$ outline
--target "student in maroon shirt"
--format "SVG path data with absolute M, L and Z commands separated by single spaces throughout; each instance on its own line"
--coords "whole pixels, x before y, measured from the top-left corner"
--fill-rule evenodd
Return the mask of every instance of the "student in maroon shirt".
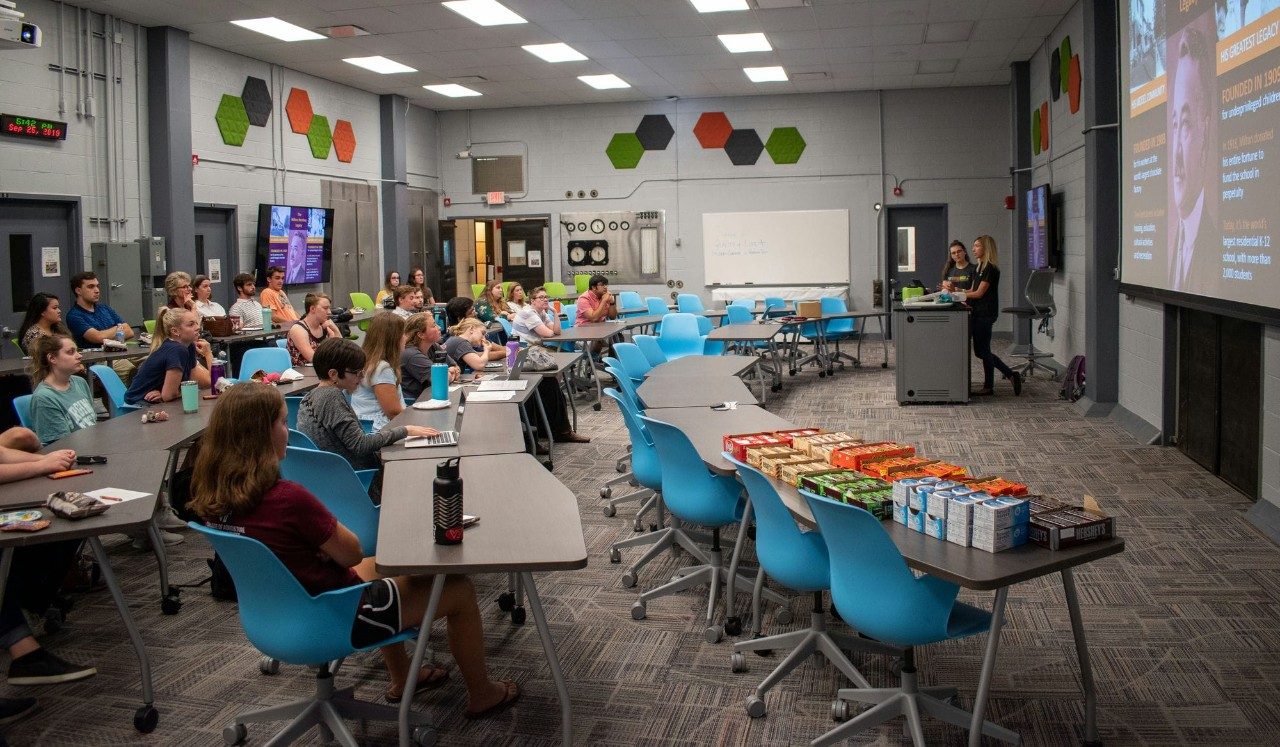
M 430 576 L 379 577 L 372 557 L 363 557 L 358 538 L 332 515 L 320 500 L 300 485 L 280 478 L 279 461 L 284 457 L 288 441 L 287 417 L 282 395 L 272 386 L 245 384 L 233 387 L 221 396 L 202 439 L 192 479 L 192 498 L 188 506 L 212 527 L 255 538 L 271 549 L 311 595 L 366 581 L 374 582 L 365 590 L 352 627 L 352 645 L 363 647 L 418 624 L 424 614 L 432 580 Z M 473 585 L 466 576 L 448 576 L 439 605 L 439 617 L 446 617 L 448 643 L 468 691 L 468 718 L 482 717 L 513 704 L 522 693 L 514 681 L 491 681 L 486 670 L 481 620 Z M 381 648 L 390 677 L 386 699 L 399 701 L 411 662 L 401 643 Z M 444 668 L 425 666 L 418 674 L 418 690 L 442 685 L 449 674 Z

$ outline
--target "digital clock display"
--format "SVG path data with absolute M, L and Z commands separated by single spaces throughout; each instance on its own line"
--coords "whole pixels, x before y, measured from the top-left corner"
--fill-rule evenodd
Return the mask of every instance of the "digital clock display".
M 0 114 L 0 131 L 10 136 L 43 140 L 66 140 L 67 123 L 63 122 L 22 115 Z

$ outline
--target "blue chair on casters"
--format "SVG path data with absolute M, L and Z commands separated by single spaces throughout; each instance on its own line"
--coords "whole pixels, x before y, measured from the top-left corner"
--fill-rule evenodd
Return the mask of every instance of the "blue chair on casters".
M 856 367 L 860 367 L 861 363 L 858 358 L 840 350 L 839 346 L 840 342 L 857 338 L 858 332 L 855 319 L 851 318 L 831 319 L 826 324 L 825 332 L 827 343 L 834 343 L 834 350 L 829 356 L 832 362 L 839 364 L 842 368 L 844 364 L 841 359 L 846 359 Z M 848 311 L 845 301 L 837 297 L 822 297 L 820 301 L 822 314 L 840 314 Z
M 800 531 L 771 481 L 759 471 L 735 459 L 727 457 L 737 468 L 738 476 L 746 487 L 756 521 L 756 552 L 762 570 L 757 575 L 752 601 L 752 633 L 759 632 L 759 599 L 765 575 L 795 591 L 813 593 L 813 604 L 810 625 L 805 629 L 737 642 L 731 658 L 733 671 L 742 672 L 747 670 L 747 660 L 743 652 L 782 649 L 790 649 L 790 653 L 761 683 L 747 700 L 747 713 L 754 719 L 766 714 L 765 694 L 791 672 L 816 653 L 820 653 L 847 677 L 860 687 L 869 688 L 870 684 L 844 654 L 843 650 L 860 650 L 897 656 L 902 653 L 893 647 L 866 640 L 828 633 L 822 593 L 830 588 L 831 573 L 828 552 L 820 533 Z M 731 625 L 737 619 L 731 615 L 726 622 L 726 631 L 734 635 Z
M 697 314 L 705 310 L 700 297 L 695 294 L 678 294 L 676 301 L 677 305 L 677 311 L 684 313 L 688 313 Z
M 988 630 L 993 618 L 987 611 L 956 601 L 959 586 L 929 575 L 915 577 L 880 521 L 863 509 L 838 502 L 801 490 L 814 516 L 830 555 L 832 600 L 844 620 L 859 631 L 879 641 L 905 648 L 900 688 L 867 688 L 841 689 L 833 706 L 833 715 L 843 715 L 852 700 L 875 706 L 813 741 L 812 745 L 830 745 L 904 714 L 915 746 L 925 746 L 920 712 L 967 729 L 972 715 L 947 701 L 957 693 L 953 687 L 918 687 L 913 651 L 915 646 L 968 637 Z M 1019 734 L 984 720 L 981 734 L 1012 743 L 1021 742 Z
M 313 450 L 317 450 L 317 447 L 311 439 L 305 434 L 291 427 L 289 431 L 288 446 Z
M 632 440 L 631 449 L 631 469 L 624 475 L 609 481 L 600 489 L 601 498 L 608 501 L 602 512 L 607 517 L 614 517 L 617 512 L 617 507 L 623 503 L 640 502 L 641 508 L 635 519 L 636 531 L 642 531 L 642 518 L 652 507 L 648 503 L 660 489 L 660 475 L 657 469 L 657 458 L 651 446 L 641 433 L 639 440 L 628 423 L 628 433 Z M 618 390 L 607 388 L 601 392 L 616 401 L 623 415 L 625 423 L 634 418 L 635 406 L 628 396 Z M 639 488 L 627 494 L 614 498 L 611 487 L 625 482 Z M 637 440 L 646 447 L 638 451 L 636 447 Z M 637 468 L 637 459 L 641 464 Z
M 618 294 L 618 309 L 643 309 L 646 303 L 636 291 L 623 291 Z M 630 312 L 624 316 L 632 316 L 644 314 L 644 311 L 637 310 Z
M 249 736 L 246 724 L 292 719 L 271 743 L 288 744 L 315 725 L 330 731 L 340 744 L 357 744 L 344 719 L 397 722 L 398 707 L 355 700 L 351 689 L 337 690 L 334 683 L 334 662 L 352 654 L 411 639 L 416 634 L 412 631 L 402 632 L 362 649 L 351 645 L 352 624 L 366 582 L 312 596 L 265 545 L 252 538 L 209 528 L 192 522 L 188 525 L 207 539 L 228 568 L 235 582 L 241 624 L 250 642 L 269 659 L 318 668 L 315 694 L 309 698 L 240 715 L 222 731 L 225 744 L 241 744 Z M 427 743 L 430 738 L 426 716 L 410 711 L 417 743 Z
M 342 456 L 330 452 L 289 446 L 286 452 L 286 458 L 280 462 L 281 477 L 298 483 L 314 494 L 338 520 L 359 538 L 365 556 L 372 556 L 376 554 L 379 507 L 373 504 L 359 475 Z M 376 470 L 365 470 L 376 475 Z
M 298 411 L 301 402 L 304 396 L 284 396 L 287 412 L 287 421 L 290 429 L 297 429 L 297 424 Z
M 667 360 L 671 360 L 692 355 L 704 355 L 706 342 L 705 335 L 701 333 L 698 320 L 705 318 L 687 313 L 672 313 L 664 318 L 662 331 L 657 340 Z
M 24 394 L 14 398 L 13 403 L 13 407 L 18 418 L 20 425 L 25 428 L 31 428 L 31 422 L 30 403 L 33 395 L 29 394 Z
M 641 351 L 651 367 L 659 365 L 667 361 L 667 357 L 660 344 L 657 337 L 650 335 L 644 335 L 633 335 L 632 341 Z
M 242 358 L 239 373 L 239 378 L 247 378 L 259 370 L 269 373 L 280 373 L 290 368 L 291 362 L 289 354 L 286 350 L 278 347 L 261 347 L 247 350 Z
M 124 399 L 127 389 L 113 368 L 107 365 L 97 364 L 90 367 L 90 371 L 97 379 L 107 394 L 108 403 L 113 417 L 140 409 L 139 406 L 127 404 Z
M 633 383 L 637 385 L 643 382 L 648 372 L 653 367 L 636 343 L 614 343 L 613 351 L 619 363 L 619 367 Z

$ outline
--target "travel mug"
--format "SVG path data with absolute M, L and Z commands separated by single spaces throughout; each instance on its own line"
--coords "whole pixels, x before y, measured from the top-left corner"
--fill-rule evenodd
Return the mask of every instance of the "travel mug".
M 448 400 L 448 365 L 441 363 L 434 363 L 431 368 L 431 398 L 435 400 Z
M 263 331 L 272 329 L 272 310 L 267 308 L 263 308 L 262 313 Z
M 180 388 L 183 412 L 189 414 L 197 412 L 199 404 L 199 387 L 197 382 L 189 380 L 182 383 Z
M 435 544 L 456 545 L 463 541 L 463 482 L 460 476 L 459 458 L 453 458 L 440 462 L 437 467 L 437 474 L 433 482 L 433 531 Z
M 215 397 L 219 392 L 218 383 L 225 375 L 226 363 L 220 359 L 216 359 L 212 362 L 210 370 L 211 387 L 211 392 Z

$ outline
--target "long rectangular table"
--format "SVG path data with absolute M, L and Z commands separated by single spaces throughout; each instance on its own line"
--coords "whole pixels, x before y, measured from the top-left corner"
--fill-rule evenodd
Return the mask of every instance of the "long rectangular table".
M 743 381 L 735 376 L 686 377 L 676 376 L 663 376 L 645 380 L 636 390 L 647 409 L 707 407 L 734 400 L 740 406 L 757 405 L 758 401 Z
M 594 358 L 585 347 L 585 343 L 601 343 L 620 336 L 629 327 L 625 321 L 619 320 L 576 325 L 563 330 L 560 336 L 546 340 L 547 343 L 569 343 L 584 346 L 591 382 L 597 392 L 593 408 L 599 410 L 601 406 L 601 387 L 596 371 Z
M 126 344 L 126 351 L 110 350 L 105 351 L 99 348 L 86 348 L 81 350 L 83 363 L 86 369 L 92 365 L 124 358 L 143 357 L 149 354 L 150 349 L 131 341 Z M 7 375 L 26 375 L 31 361 L 30 357 L 21 355 L 21 350 L 4 342 L 6 354 L 0 361 L 0 376 Z M 12 348 L 12 354 L 7 353 Z
M 700 377 L 711 378 L 727 376 L 738 376 L 754 368 L 756 361 L 753 357 L 743 356 L 712 356 L 692 355 L 665 362 L 654 367 L 646 374 L 646 378 L 679 377 Z
M 385 447 L 380 451 L 384 463 L 406 460 L 431 459 L 473 455 L 519 453 L 525 450 L 526 446 L 517 405 L 499 402 L 491 405 L 477 404 L 471 407 L 463 407 L 459 420 L 459 404 L 463 391 L 460 386 L 449 393 L 450 407 L 434 410 L 420 410 L 409 406 L 389 422 L 391 426 L 418 425 L 442 430 L 459 430 L 457 446 L 418 448 L 405 448 L 403 441 Z M 430 393 L 427 389 L 418 401 L 430 400 Z
M 777 338 L 784 328 L 783 324 L 764 320 L 756 322 L 724 325 L 713 329 L 707 337 L 708 341 L 740 342 L 749 344 L 751 350 L 755 350 L 758 345 L 762 343 L 766 346 L 767 356 L 773 362 L 769 365 L 764 364 L 764 355 L 755 358 L 755 370 L 761 386 L 760 392 L 761 400 L 766 397 L 764 387 L 764 370 L 768 370 L 773 377 L 772 391 L 778 391 L 782 384 L 782 357 L 777 345 Z

